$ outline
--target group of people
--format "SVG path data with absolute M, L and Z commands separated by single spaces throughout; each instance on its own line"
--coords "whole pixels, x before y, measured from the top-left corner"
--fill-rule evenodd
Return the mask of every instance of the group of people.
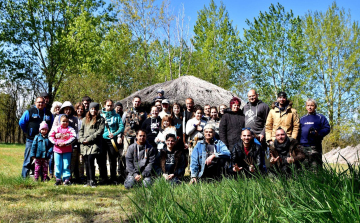
M 149 114 L 141 107 L 141 99 L 138 95 L 133 98 L 131 107 L 124 111 L 121 103 L 109 99 L 105 101 L 104 108 L 100 110 L 100 104 L 92 101 L 86 96 L 74 106 L 68 101 L 49 104 L 50 99 L 48 94 L 42 93 L 36 99 L 35 105 L 23 114 L 19 123 L 26 136 L 26 145 L 22 176 L 27 177 L 31 171 L 35 180 L 49 180 L 48 169 L 51 177 L 56 177 L 55 185 L 77 183 L 83 183 L 87 186 L 96 187 L 97 184 L 117 184 L 122 181 L 127 190 L 137 184 L 150 185 L 157 175 L 174 184 L 182 182 L 186 171 L 190 172 L 190 183 L 195 183 L 199 180 L 214 180 L 227 176 L 237 177 L 242 176 L 250 177 L 269 173 L 290 175 L 292 171 L 304 168 L 317 169 L 322 167 L 322 139 L 331 131 L 326 117 L 316 112 L 317 102 L 311 98 L 306 101 L 306 109 L 308 114 L 299 119 L 297 112 L 285 92 L 280 92 L 271 109 L 267 104 L 259 100 L 257 92 L 253 90 L 248 91 L 248 103 L 241 109 L 241 100 L 235 97 L 230 100 L 229 109 L 225 104 L 218 107 L 207 105 L 203 107 L 195 104 L 192 98 L 186 98 L 184 111 L 179 103 L 175 102 L 171 105 L 169 99 L 164 97 L 164 91 L 159 89 Z M 95 177 L 95 159 L 99 169 L 99 183 Z M 107 159 L 110 167 L 110 178 L 107 171 Z

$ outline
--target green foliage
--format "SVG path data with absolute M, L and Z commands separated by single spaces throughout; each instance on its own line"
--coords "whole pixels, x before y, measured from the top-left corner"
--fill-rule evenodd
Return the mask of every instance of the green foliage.
M 245 20 L 250 29 L 244 29 L 244 54 L 246 58 L 247 68 L 246 72 L 249 74 L 254 86 L 265 101 L 269 102 L 276 99 L 278 91 L 285 91 L 291 96 L 299 94 L 304 81 L 305 63 L 305 55 L 303 49 L 303 36 L 301 24 L 302 22 L 299 16 L 295 17 L 292 11 L 286 12 L 283 6 L 278 3 L 275 7 L 272 3 L 268 12 L 260 12 L 258 18 L 254 18 L 255 21 Z
M 195 50 L 194 52 L 192 65 L 189 74 L 196 76 L 226 89 L 232 87 L 237 78 L 242 67 L 241 43 L 237 29 L 233 27 L 232 23 L 226 10 L 225 5 L 221 3 L 220 7 L 216 6 L 213 0 L 212 0 L 208 6 L 198 12 L 198 18 L 194 27 L 194 36 L 191 40 Z
M 156 183 L 149 189 L 139 188 L 134 191 L 135 195 L 133 199 L 134 204 L 141 215 L 135 217 L 133 221 L 158 222 L 314 222 L 352 222 L 360 220 L 359 208 L 360 204 L 359 200 L 360 184 L 358 180 L 360 176 L 359 166 L 353 166 L 349 165 L 349 170 L 336 172 L 329 166 L 319 173 L 307 172 L 299 173 L 289 178 L 282 177 L 276 178 L 269 177 L 256 179 L 241 178 L 237 180 L 224 179 L 220 182 L 208 183 L 200 183 L 196 185 L 183 184 L 178 186 L 172 186 L 162 180 Z

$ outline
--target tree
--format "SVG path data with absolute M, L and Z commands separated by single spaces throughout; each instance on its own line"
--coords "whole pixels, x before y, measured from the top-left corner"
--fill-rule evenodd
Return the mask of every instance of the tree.
M 0 13 L 1 19 L 0 23 L 1 29 L 0 40 L 4 45 L 6 56 L 1 58 L 0 62 L 2 71 L 10 75 L 12 79 L 33 80 L 35 76 L 35 81 L 40 84 L 40 88 L 35 88 L 34 91 L 47 91 L 55 99 L 62 82 L 67 73 L 68 64 L 76 59 L 67 53 L 71 52 L 63 40 L 69 33 L 69 27 L 73 22 L 83 11 L 87 11 L 91 16 L 96 17 L 102 22 L 112 20 L 108 13 L 110 9 L 99 11 L 105 3 L 101 0 L 74 0 L 70 1 L 52 0 L 43 1 L 37 0 L 0 0 Z
M 254 18 L 254 21 L 246 20 L 249 28 L 244 30 L 244 54 L 246 58 L 246 74 L 250 75 L 254 86 L 259 92 L 265 100 L 270 101 L 277 98 L 277 94 L 280 90 L 285 91 L 291 96 L 299 95 L 306 66 L 305 59 L 305 55 L 303 47 L 303 36 L 301 24 L 302 22 L 300 18 L 294 16 L 292 11 L 286 13 L 283 6 L 278 3 L 275 7 L 272 3 L 269 8 L 269 12 L 260 13 L 258 18 Z
M 213 0 L 212 0 L 209 6 L 199 11 L 197 20 L 194 29 L 194 36 L 192 39 L 192 43 L 194 46 L 194 50 L 192 64 L 189 73 L 193 75 L 201 78 L 219 86 L 228 89 L 234 85 L 235 79 L 238 75 L 242 67 L 242 58 L 240 41 L 236 27 L 234 28 L 229 18 L 229 15 L 223 3 L 218 8 L 215 4 Z
M 351 22 L 351 18 L 350 13 L 345 13 L 344 9 L 339 9 L 335 2 L 334 2 L 325 13 L 319 12 L 309 12 L 305 17 L 304 29 L 306 48 L 308 53 L 309 81 L 312 90 L 310 96 L 317 98 L 321 109 L 328 117 L 331 128 L 344 124 L 352 122 L 354 112 L 356 112 L 359 105 L 359 99 L 358 95 L 360 75 L 360 31 L 358 22 Z

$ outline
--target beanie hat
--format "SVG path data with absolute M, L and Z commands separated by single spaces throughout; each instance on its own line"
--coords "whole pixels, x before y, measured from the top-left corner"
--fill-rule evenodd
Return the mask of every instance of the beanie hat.
M 284 92 L 279 92 L 278 94 L 278 98 L 281 97 L 287 98 L 287 94 Z
M 157 93 L 162 93 L 160 94 L 164 95 L 164 90 L 160 89 L 159 90 L 158 88 Z
M 96 108 L 94 109 L 99 110 L 99 103 L 93 102 L 91 102 L 89 106 L 89 110 L 93 108 Z
M 48 129 L 48 124 L 44 121 L 43 120 L 40 124 L 39 131 L 42 129 L 47 129 L 48 131 L 49 127 Z
M 206 129 L 213 129 L 211 130 L 215 131 L 215 126 L 212 124 L 208 124 L 204 127 L 204 131 Z
M 115 103 L 114 107 L 121 106 L 122 107 L 123 106 L 121 102 L 120 103 L 119 101 Z

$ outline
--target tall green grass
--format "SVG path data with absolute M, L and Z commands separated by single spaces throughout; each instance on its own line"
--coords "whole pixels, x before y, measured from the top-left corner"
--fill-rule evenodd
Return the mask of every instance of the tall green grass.
M 276 222 L 360 222 L 359 208 L 360 204 L 359 198 L 360 184 L 359 179 L 360 171 L 358 166 L 349 165 L 349 169 L 341 171 L 337 171 L 326 165 L 324 169 L 316 173 L 308 171 L 297 173 L 290 178 L 282 177 L 271 177 L 228 179 L 224 179 L 220 182 L 206 183 L 199 183 L 195 185 L 182 184 L 174 187 L 160 179 L 150 188 L 138 188 L 134 190 L 133 202 L 140 214 L 130 220 L 140 222 L 144 221 L 151 222 Z

